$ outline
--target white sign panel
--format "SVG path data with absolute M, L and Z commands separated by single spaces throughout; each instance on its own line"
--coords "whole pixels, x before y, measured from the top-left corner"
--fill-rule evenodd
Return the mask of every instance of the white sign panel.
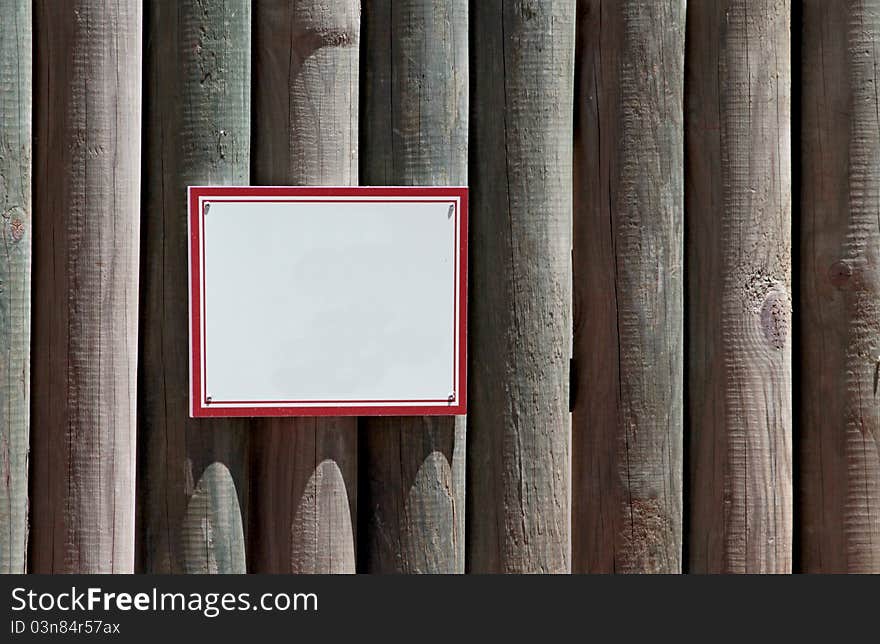
M 189 193 L 190 266 L 191 416 L 445 415 L 465 413 L 467 189 L 463 188 L 265 188 L 191 187 Z

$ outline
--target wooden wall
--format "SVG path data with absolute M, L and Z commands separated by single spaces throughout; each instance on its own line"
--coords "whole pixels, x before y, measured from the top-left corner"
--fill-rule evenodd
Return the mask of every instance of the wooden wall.
M 880 572 L 880 122 L 880 0 L 241 0 L 0 0 L 0 571 L 37 572 Z M 471 192 L 469 410 L 467 418 L 192 420 L 187 417 L 186 185 L 372 185 L 469 185 Z

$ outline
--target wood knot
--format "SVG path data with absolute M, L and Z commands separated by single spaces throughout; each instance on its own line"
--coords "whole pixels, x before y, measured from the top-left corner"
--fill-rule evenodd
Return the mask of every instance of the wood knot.
M 791 305 L 786 292 L 780 288 L 776 288 L 767 293 L 760 311 L 760 325 L 765 338 L 772 347 L 778 350 L 785 347 L 788 337 L 791 319 Z
M 11 233 L 13 241 L 17 242 L 21 240 L 24 235 L 24 225 L 21 219 L 17 218 L 12 220 L 11 225 Z
M 520 6 L 521 14 L 524 21 L 530 21 L 538 16 L 538 8 L 534 2 L 528 1 L 523 1 Z
M 840 260 L 831 265 L 828 273 L 830 283 L 839 289 L 848 283 L 853 273 L 852 265 L 847 260 Z
M 326 30 L 328 31 L 319 32 L 321 47 L 346 47 L 354 44 L 354 40 L 350 34 L 343 30 Z

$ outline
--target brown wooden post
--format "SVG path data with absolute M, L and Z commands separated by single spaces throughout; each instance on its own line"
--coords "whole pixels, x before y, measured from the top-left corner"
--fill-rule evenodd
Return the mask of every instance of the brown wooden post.
M 790 2 L 773 0 L 715 0 L 688 4 L 686 67 L 686 198 L 688 289 L 690 476 L 689 560 L 691 572 L 788 572 L 791 568 L 792 520 L 791 295 Z
M 880 122 L 877 86 L 880 81 L 880 2 L 869 0 L 829 2 L 809 0 L 803 4 L 802 42 L 801 213 L 800 223 L 802 355 L 800 373 L 802 412 L 800 497 L 801 562 L 805 573 L 880 573 L 880 456 L 876 447 L 880 426 L 877 383 L 880 376 L 880 173 Z
M 471 194 L 469 408 L 467 553 L 470 572 L 567 572 L 570 568 L 569 517 L 569 375 L 570 347 L 573 64 L 576 0 L 549 0 L 541 3 L 485 0 L 471 3 L 472 67 L 470 174 Z
M 38 0 L 35 5 L 36 61 L 34 197 L 33 412 L 32 567 L 35 572 L 132 572 L 134 562 L 134 486 L 140 193 L 142 21 L 141 3 L 108 3 L 97 0 Z
M 575 573 L 641 572 L 680 573 L 682 546 L 683 258 L 683 105 L 685 2 L 645 0 L 579 0 L 576 72 L 573 277 L 574 299 L 572 554 Z
M 164 573 L 208 572 L 244 573 L 246 556 L 241 505 L 246 501 L 247 434 L 242 420 L 193 420 L 188 417 L 188 362 L 187 185 L 247 185 L 250 180 L 251 0 L 207 0 L 177 3 L 148 0 L 146 17 L 145 162 L 143 260 L 139 416 L 139 441 L 141 446 L 138 566 L 147 572 Z
M 360 7 L 359 0 L 271 0 L 254 4 L 254 55 L 253 176 L 255 185 L 356 185 L 358 181 L 358 102 Z M 357 420 L 353 418 L 273 419 L 262 422 L 252 438 L 254 460 L 251 559 L 254 572 L 355 573 L 355 541 L 357 485 Z
M 467 185 L 468 66 L 468 0 L 364 0 L 364 89 L 361 163 L 363 183 L 377 185 Z M 464 573 L 464 495 L 465 417 L 439 417 L 435 418 L 379 418 L 362 420 L 362 449 L 366 451 L 367 488 L 360 501 L 367 513 L 364 571 L 378 573 Z
M 30 0 L 0 0 L 0 16 L 3 22 L 0 32 L 0 337 L 0 573 L 26 573 L 27 551 L 31 303 L 31 247 L 32 243 L 31 172 L 32 4 Z

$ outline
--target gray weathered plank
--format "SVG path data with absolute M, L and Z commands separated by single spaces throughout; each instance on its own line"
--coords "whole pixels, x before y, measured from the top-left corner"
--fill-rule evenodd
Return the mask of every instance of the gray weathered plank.
M 243 420 L 188 418 L 188 282 L 187 185 L 247 185 L 250 179 L 251 0 L 205 0 L 177 3 L 149 0 L 146 5 L 145 165 L 143 260 L 139 394 L 140 491 L 138 541 L 138 567 L 150 573 L 213 572 L 244 573 L 246 558 L 242 511 L 247 498 L 247 435 Z
M 33 402 L 32 568 L 36 572 L 132 572 L 134 560 L 135 450 L 141 112 L 141 3 L 112 3 L 99 0 L 39 0 L 35 5 L 36 42 L 34 203 Z
M 32 20 L 30 0 L 0 0 L 0 333 L 0 573 L 25 573 L 27 558 L 27 535 L 31 308 L 31 140 Z
M 877 86 L 880 81 L 880 3 L 876 0 L 849 0 L 838 2 L 806 1 L 802 10 L 802 186 L 800 305 L 802 325 L 802 365 L 800 373 L 802 411 L 800 501 L 801 561 L 804 571 L 819 573 L 880 573 L 880 459 L 876 443 L 880 430 L 880 406 L 878 402 L 878 366 L 880 362 L 880 184 L 880 122 Z
M 253 178 L 255 184 L 284 185 L 356 185 L 358 181 L 358 107 L 360 0 L 271 0 L 254 5 L 254 57 Z M 355 418 L 269 419 L 253 432 L 253 489 L 251 560 L 254 572 L 355 573 L 355 541 L 357 486 L 357 422 Z
M 790 2 L 775 0 L 715 0 L 687 5 L 686 92 L 686 198 L 688 282 L 690 493 L 689 565 L 692 572 L 786 572 L 791 570 L 792 525 L 791 256 L 790 41 Z
M 467 185 L 468 88 L 468 0 L 365 0 L 363 7 L 364 96 L 361 135 L 361 180 L 368 185 Z M 361 503 L 367 515 L 363 568 L 368 573 L 464 573 L 464 463 L 466 421 L 464 417 L 409 418 L 374 418 L 362 420 L 361 449 L 365 451 L 367 490 L 362 490 Z
M 575 135 L 573 281 L 574 296 L 572 568 L 581 573 L 640 572 L 681 572 L 682 534 L 683 277 L 683 101 L 685 1 L 658 2 L 651 0 L 579 0 L 578 11 Z
M 575 0 L 560 0 L 512 2 L 489 0 L 471 3 L 471 28 L 473 32 L 470 159 L 471 199 L 470 385 L 467 504 L 467 568 L 473 572 L 566 572 L 570 569 L 569 518 L 569 371 L 570 347 L 573 64 L 575 21 Z

